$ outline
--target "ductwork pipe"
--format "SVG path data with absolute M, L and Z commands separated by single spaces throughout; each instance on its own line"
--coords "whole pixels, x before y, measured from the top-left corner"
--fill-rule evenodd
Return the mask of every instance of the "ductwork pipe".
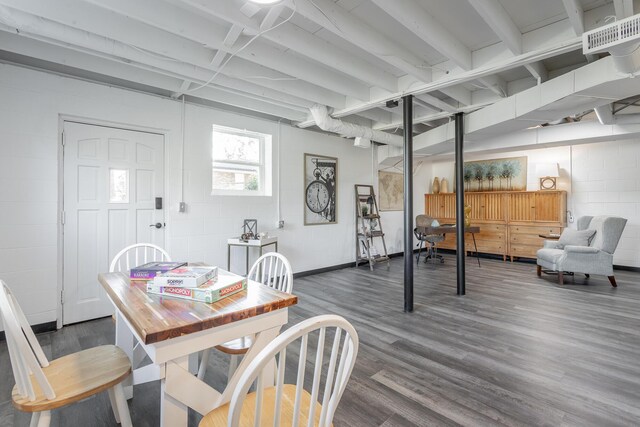
M 388 132 L 379 131 L 363 126 L 344 122 L 341 120 L 331 117 L 328 112 L 327 107 L 323 105 L 316 104 L 310 108 L 310 112 L 317 126 L 322 130 L 339 134 L 348 137 L 356 138 L 357 137 L 373 140 L 380 143 L 401 147 L 403 146 L 403 138 L 400 136 L 387 133 Z

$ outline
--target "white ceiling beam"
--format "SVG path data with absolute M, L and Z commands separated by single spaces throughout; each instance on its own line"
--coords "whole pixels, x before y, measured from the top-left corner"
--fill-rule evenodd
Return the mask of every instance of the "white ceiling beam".
M 543 60 L 577 50 L 582 49 L 582 40 L 579 36 L 575 38 L 561 41 L 521 55 L 500 59 L 469 71 L 447 76 L 441 79 L 428 83 L 413 86 L 402 91 L 385 96 L 379 96 L 369 102 L 358 105 L 351 105 L 345 108 L 336 110 L 331 115 L 337 118 L 353 114 L 375 107 L 379 107 L 390 101 L 398 99 L 405 95 L 418 95 L 455 86 L 492 75 L 500 72 L 523 66 L 529 63 Z M 464 111 L 476 108 L 478 104 L 458 109 Z M 306 121 L 299 125 L 309 125 Z M 496 101 L 491 100 L 487 105 Z
M 522 34 L 506 11 L 499 2 L 498 0 L 468 0 L 469 2 L 483 19 L 508 48 L 512 52 L 517 55 L 522 53 Z
M 256 34 L 259 30 L 259 24 L 234 10 L 229 8 L 219 7 L 219 2 L 211 2 L 192 0 L 171 0 L 171 3 L 181 3 L 188 9 L 197 11 L 198 15 L 166 3 L 153 0 L 137 0 L 133 2 L 126 0 L 89 0 L 109 9 L 120 12 L 146 23 L 201 43 L 206 43 L 211 36 L 211 27 L 216 25 L 207 17 L 216 17 L 243 28 L 248 34 Z M 398 82 L 395 76 L 348 52 L 310 33 L 291 23 L 286 23 L 265 33 L 260 37 L 285 47 L 333 69 L 337 70 L 371 85 L 393 92 L 398 91 Z M 181 26 L 180 22 L 190 22 L 189 27 Z
M 247 1 L 240 9 L 241 12 L 248 17 L 251 18 L 257 14 L 261 9 L 258 5 L 249 1 Z
M 371 1 L 397 21 L 439 52 L 450 59 L 457 65 L 463 69 L 468 70 L 472 68 L 472 60 L 471 51 L 463 44 L 445 27 L 414 0 L 373 0 Z
M 393 92 L 398 91 L 398 80 L 394 75 L 383 70 L 349 52 L 318 37 L 293 24 L 287 23 L 265 34 L 264 38 L 337 70 L 341 71 L 372 85 Z
M 381 123 L 387 124 L 391 123 L 393 119 L 393 115 L 389 112 L 378 108 L 374 108 L 366 111 L 360 112 L 358 115 L 370 120 Z
M 174 98 L 177 98 L 183 95 L 190 87 L 192 83 L 192 81 L 188 80 L 184 80 L 180 86 L 179 90 L 175 92 L 171 95 L 173 99 Z
M 482 83 L 491 91 L 495 94 L 503 98 L 508 95 L 508 86 L 505 80 L 501 78 L 497 75 L 490 75 L 481 79 Z M 472 103 L 466 104 L 468 105 Z
M 577 36 L 581 36 L 584 31 L 584 13 L 583 8 L 581 4 L 578 0 L 562 0 L 565 10 L 566 11 L 571 25 L 574 31 Z
M 227 33 L 223 40 L 223 45 L 228 48 L 234 47 L 233 46 L 241 35 L 243 30 L 242 26 L 236 25 L 232 25 L 232 26 Z
M 261 22 L 260 27 L 260 32 L 262 32 L 272 28 L 275 23 L 279 17 L 281 13 L 284 8 L 282 5 L 276 5 L 268 9 L 267 13 Z
M 59 23 L 116 40 L 195 65 L 206 68 L 212 68 L 210 62 L 213 52 L 199 44 L 121 15 L 78 0 L 58 0 L 54 3 L 35 0 L 2 0 L 2 2 L 16 9 L 52 20 Z M 348 95 L 363 101 L 369 100 L 369 87 L 340 73 L 318 67 L 317 65 L 297 57 L 293 57 L 278 49 L 268 45 L 259 45 L 253 44 L 238 53 L 238 57 L 261 65 L 340 94 Z M 223 48 L 221 41 L 226 35 L 223 29 L 216 48 Z
M 99 56 L 109 55 L 117 60 L 124 62 L 139 63 L 153 68 L 172 76 L 177 76 L 202 84 L 212 78 L 211 70 L 175 61 L 168 61 L 157 56 L 146 54 L 137 49 L 123 43 L 72 28 L 22 12 L 12 10 L 11 17 L 18 27 L 21 35 L 43 39 L 55 44 L 57 42 L 70 47 L 76 46 L 81 47 L 83 52 L 92 52 Z M 251 80 L 251 74 L 256 71 L 266 76 L 273 76 L 271 80 L 257 84 L 247 81 L 239 80 L 220 73 L 217 77 L 216 83 L 221 85 L 246 86 L 249 94 L 263 86 L 262 91 L 267 91 L 277 99 L 293 96 L 293 100 L 297 99 L 344 107 L 346 100 L 343 96 L 338 95 L 302 81 L 283 81 L 279 80 L 283 75 L 262 67 L 255 68 L 251 63 L 243 63 L 239 61 L 233 61 L 228 64 L 225 70 L 240 79 Z
M 548 80 L 548 71 L 542 62 L 536 62 L 525 65 L 525 67 L 539 83 Z
M 451 113 L 455 113 L 457 110 L 457 108 L 431 95 L 427 94 L 423 94 L 415 97 L 414 100 L 415 102 L 420 105 L 431 110 L 435 107 L 440 110 Z M 427 104 L 426 106 L 423 104 Z
M 398 0 L 391 2 L 387 0 L 372 0 L 375 4 L 393 18 L 443 55 L 452 60 L 452 62 L 465 71 L 472 69 L 472 56 L 471 51 L 422 7 L 413 0 Z M 459 98 L 460 94 L 455 94 L 450 96 L 465 105 L 469 104 L 470 100 Z M 487 83 L 487 87 L 492 87 Z
M 633 0 L 614 0 L 614 8 L 616 15 L 616 19 L 623 19 L 632 16 L 634 13 Z
M 418 95 L 413 97 L 414 104 L 422 107 L 425 111 L 426 109 L 429 114 L 434 114 L 441 113 L 443 109 L 437 108 L 433 105 L 422 99 L 426 94 L 421 94 L 423 95 Z M 415 114 L 415 108 L 414 111 L 414 117 L 421 116 Z
M 227 48 L 231 48 L 240 36 L 242 33 L 242 27 L 236 25 L 232 25 L 224 39 L 223 43 Z M 227 52 L 222 49 L 218 49 L 215 55 L 210 64 L 212 67 L 217 68 L 221 66 L 227 56 Z
M 127 81 L 136 82 L 168 91 L 181 91 L 184 87 L 180 80 L 146 70 L 135 68 L 128 64 L 100 58 L 87 54 L 16 35 L 12 33 L 4 33 L 0 40 L 0 49 L 41 59 L 47 61 L 110 76 Z M 199 94 L 200 98 L 249 110 L 297 121 L 305 118 L 305 113 L 287 108 L 268 101 L 248 97 L 217 88 L 206 87 Z
M 522 34 L 509 15 L 498 0 L 468 0 L 469 2 L 483 19 L 514 55 L 519 55 L 523 53 L 522 44 Z M 543 64 L 539 64 L 532 66 L 526 63 L 525 67 L 531 74 L 535 78 L 539 81 L 546 81 L 547 71 Z
M 403 46 L 388 39 L 380 32 L 355 16 L 332 0 L 295 0 L 297 13 L 323 27 L 327 30 L 369 52 L 373 55 L 423 82 L 430 82 L 432 78 L 430 69 L 421 68 L 423 61 L 416 55 Z

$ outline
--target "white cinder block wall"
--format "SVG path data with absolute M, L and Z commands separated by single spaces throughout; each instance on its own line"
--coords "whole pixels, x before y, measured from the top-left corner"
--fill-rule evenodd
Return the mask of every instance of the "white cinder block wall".
M 203 107 L 187 106 L 185 131 L 185 201 L 188 205 L 188 213 L 180 214 L 175 211 L 181 193 L 180 168 L 181 102 L 77 80 L 4 64 L 0 64 L 0 224 L 0 278 L 11 286 L 32 325 L 56 320 L 58 303 L 57 278 L 59 273 L 58 224 L 58 178 L 59 116 L 67 115 L 165 131 L 166 174 L 167 248 L 174 259 L 202 260 L 226 267 L 226 238 L 239 236 L 243 218 L 257 218 L 260 231 L 273 230 L 277 219 L 277 171 L 280 170 L 281 194 L 281 217 L 286 221 L 284 230 L 272 231 L 279 239 L 280 249 L 291 261 L 294 271 L 303 271 L 351 262 L 354 255 L 353 184 L 372 182 L 371 155 L 354 147 L 344 139 L 280 125 L 280 137 L 278 142 L 278 124 Z M 214 197 L 210 195 L 211 176 L 210 167 L 211 127 L 214 123 L 274 134 L 274 197 Z M 305 152 L 338 157 L 338 224 L 303 227 L 303 156 Z M 242 253 L 237 253 L 237 268 L 241 272 L 243 265 Z
M 599 215 L 603 214 L 620 216 L 628 219 L 627 225 L 614 256 L 614 264 L 640 267 L 640 173 L 638 169 L 640 165 L 640 139 L 581 145 L 572 147 L 573 185 L 572 204 L 576 217 L 584 215 Z

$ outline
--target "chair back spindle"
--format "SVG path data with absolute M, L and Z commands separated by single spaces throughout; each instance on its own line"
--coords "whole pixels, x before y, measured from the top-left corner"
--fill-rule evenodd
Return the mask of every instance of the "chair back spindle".
M 247 394 L 252 384 L 256 383 L 256 398 L 252 421 L 254 426 L 269 425 L 282 426 L 282 413 L 283 400 L 286 392 L 289 399 L 294 399 L 291 426 L 312 426 L 327 427 L 331 425 L 336 410 L 354 366 L 358 348 L 358 336 L 353 326 L 342 317 L 334 315 L 324 315 L 312 318 L 290 328 L 269 344 L 250 364 L 240 379 L 231 399 L 228 421 L 228 427 L 244 425 L 251 420 L 241 419 L 242 409 Z M 285 374 L 288 350 L 299 350 L 295 380 L 295 393 L 290 392 L 291 385 L 285 386 Z M 265 384 L 269 379 L 262 370 L 271 362 L 276 362 L 277 369 L 275 389 L 275 396 L 268 399 Z M 303 393 L 307 372 L 312 372 L 311 393 Z M 315 344 L 315 357 L 308 360 L 308 354 L 314 348 L 310 341 Z M 329 347 L 329 363 L 322 363 Z M 273 414 L 271 419 L 262 419 L 264 413 Z M 289 368 L 295 367 L 296 360 L 289 360 Z M 307 363 L 313 363 L 313 369 L 306 369 Z M 275 405 L 272 412 L 266 405 Z M 301 345 L 295 345 L 299 340 Z
M 8 286 L 0 279 L 0 316 L 5 332 L 12 369 L 18 392 L 23 398 L 27 398 L 31 401 L 35 401 L 35 392 L 30 376 L 32 373 L 40 388 L 48 399 L 55 399 L 55 393 L 41 368 L 50 365 L 28 322 L 17 301 Z
M 120 272 L 127 271 L 134 267 L 150 262 L 171 261 L 171 259 L 167 252 L 162 247 L 147 243 L 139 243 L 126 247 L 116 254 L 110 264 L 109 272 Z
M 293 285 L 292 270 L 289 261 L 281 254 L 274 252 L 270 252 L 261 256 L 253 265 L 248 274 L 248 279 L 256 281 L 270 287 L 291 294 Z

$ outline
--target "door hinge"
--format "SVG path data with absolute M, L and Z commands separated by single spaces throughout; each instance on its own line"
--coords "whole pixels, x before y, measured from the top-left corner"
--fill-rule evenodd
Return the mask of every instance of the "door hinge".
M 61 144 L 64 148 L 65 144 L 65 134 L 63 130 L 61 140 Z
M 64 304 L 64 289 L 62 289 L 61 292 L 61 304 Z
M 65 225 L 66 219 L 66 212 L 63 210 L 60 215 L 61 221 L 61 225 Z

